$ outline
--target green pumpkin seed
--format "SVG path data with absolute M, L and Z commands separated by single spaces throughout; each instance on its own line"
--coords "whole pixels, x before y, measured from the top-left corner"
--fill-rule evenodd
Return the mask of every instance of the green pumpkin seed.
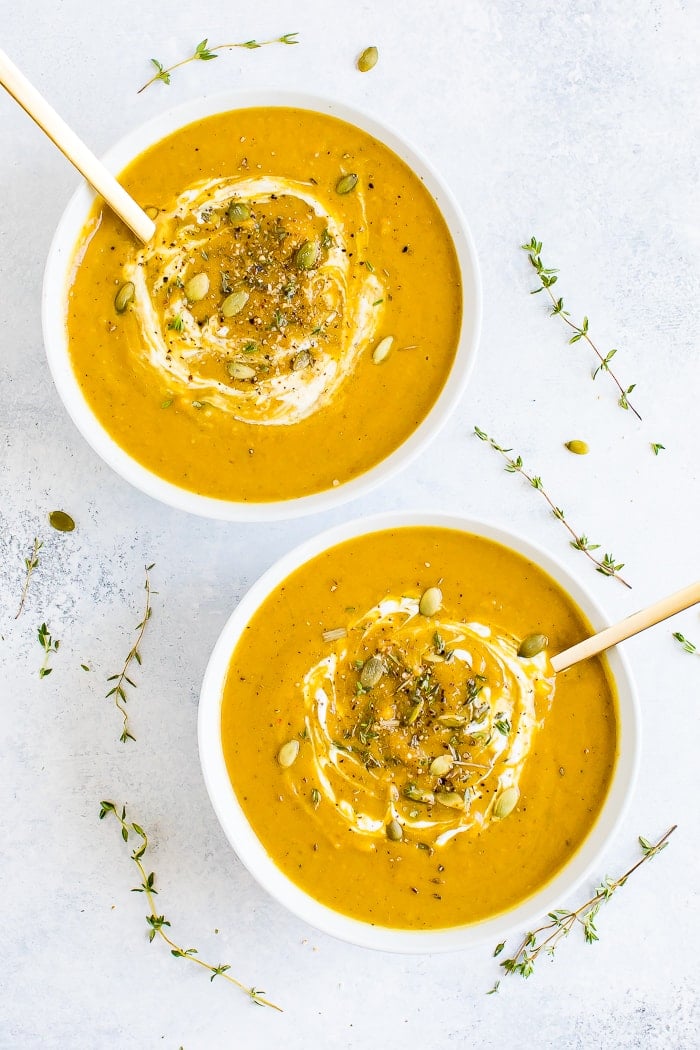
M 517 652 L 518 657 L 530 659 L 535 656 L 545 649 L 548 644 L 548 638 L 545 634 L 539 633 L 534 633 L 525 637 L 522 641 Z
M 75 528 L 75 523 L 71 516 L 65 512 L 60 510 L 56 510 L 49 513 L 49 522 L 52 527 L 58 531 L 63 532 L 72 532 Z
M 417 720 L 423 709 L 424 705 L 424 700 L 420 699 L 411 709 L 405 719 L 405 725 L 412 725 Z
M 364 689 L 372 689 L 377 685 L 386 672 L 386 668 L 382 658 L 376 655 L 368 659 L 363 666 L 360 676 L 360 683 Z
M 240 362 L 235 361 L 227 363 L 227 369 L 228 373 L 233 379 L 240 380 L 247 380 L 254 379 L 256 375 L 255 369 Z
M 419 611 L 423 616 L 430 617 L 435 615 L 442 608 L 442 593 L 439 587 L 429 587 L 423 594 L 420 600 L 419 607 Z
M 135 287 L 133 282 L 127 282 L 121 286 L 117 292 L 114 301 L 115 311 L 120 314 L 125 311 L 129 303 L 133 300 L 135 293 Z
M 378 60 L 378 50 L 376 46 L 369 46 L 360 55 L 357 60 L 357 67 L 359 71 L 364 72 L 370 71 L 376 64 Z
M 515 808 L 518 802 L 520 794 L 519 789 L 516 785 L 512 785 L 503 790 L 498 796 L 494 804 L 493 815 L 496 819 L 501 820 L 508 816 Z
M 302 270 L 309 270 L 315 267 L 318 263 L 320 252 L 320 248 L 318 242 L 314 241 L 305 241 L 298 249 L 295 256 L 295 263 L 297 267 Z
M 296 354 L 292 362 L 292 371 L 300 371 L 309 367 L 310 367 L 313 362 L 312 356 L 308 350 L 304 349 Z
M 221 306 L 221 312 L 225 318 L 231 318 L 240 312 L 244 307 L 248 301 L 249 297 L 249 293 L 242 288 L 233 292 L 225 298 Z
M 395 819 L 386 825 L 386 832 L 387 838 L 391 841 L 400 841 L 403 837 L 403 830 L 401 824 Z
M 353 191 L 358 183 L 358 175 L 355 173 L 348 173 L 339 178 L 336 184 L 336 192 L 341 195 L 344 195 Z
M 435 796 L 436 802 L 448 808 L 464 810 L 465 806 L 464 800 L 462 796 L 454 792 L 438 792 Z
M 442 725 L 448 728 L 459 728 L 465 725 L 467 721 L 466 716 L 455 714 L 446 714 L 438 717 L 437 721 Z
M 435 801 L 435 797 L 432 792 L 423 790 L 413 783 L 409 783 L 404 789 L 404 796 L 412 801 L 419 802 L 429 805 L 433 805 Z
M 589 451 L 589 446 L 585 441 L 579 440 L 572 440 L 565 443 L 565 447 L 571 452 L 578 455 L 586 455 Z
M 374 363 L 379 364 L 387 358 L 391 349 L 394 340 L 393 336 L 387 336 L 380 341 L 373 352 L 372 357 Z
M 300 742 L 297 740 L 290 740 L 281 747 L 278 753 L 277 758 L 279 765 L 285 768 L 291 767 L 296 760 L 298 756 L 300 748 Z
M 249 207 L 244 203 L 237 201 L 232 201 L 228 210 L 228 216 L 231 222 L 235 224 L 239 224 L 250 219 L 251 215 Z
M 447 755 L 440 755 L 431 762 L 430 769 L 430 774 L 436 777 L 441 777 L 450 772 L 454 765 L 454 762 L 451 756 Z
M 209 290 L 209 278 L 206 273 L 202 272 L 195 275 L 186 282 L 184 287 L 185 295 L 190 302 L 197 302 L 202 300 L 207 294 Z

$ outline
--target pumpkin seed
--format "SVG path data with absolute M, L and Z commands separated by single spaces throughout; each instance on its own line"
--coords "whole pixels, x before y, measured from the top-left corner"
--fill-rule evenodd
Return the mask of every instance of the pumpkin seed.
M 347 629 L 344 627 L 339 627 L 337 628 L 323 631 L 322 638 L 324 642 L 334 641 L 347 636 Z
M 394 340 L 393 336 L 387 336 L 380 341 L 373 352 L 372 357 L 374 363 L 379 364 L 387 358 L 391 349 Z
M 386 832 L 387 838 L 391 841 L 400 841 L 403 837 L 403 830 L 401 824 L 395 819 L 386 825 Z
M 364 72 L 370 71 L 376 64 L 378 60 L 378 50 L 376 46 L 369 46 L 360 55 L 357 60 L 357 67 L 359 71 Z
M 440 755 L 431 762 L 430 771 L 431 775 L 438 777 L 441 777 L 447 774 L 453 768 L 454 762 L 451 756 L 447 755 Z
M 292 362 L 292 371 L 300 371 L 312 365 L 312 357 L 309 351 L 304 349 L 295 355 Z
M 499 820 L 503 819 L 509 815 L 515 808 L 519 799 L 520 794 L 519 789 L 516 785 L 512 785 L 503 790 L 498 796 L 495 802 L 493 810 L 493 816 Z
M 244 222 L 250 219 L 251 215 L 249 207 L 244 203 L 237 201 L 232 201 L 228 210 L 228 216 L 231 222 L 235 224 Z
M 437 721 L 442 725 L 448 728 L 458 728 L 464 726 L 467 721 L 466 716 L 455 714 L 446 714 L 438 717 Z
M 227 369 L 228 373 L 233 379 L 242 380 L 247 380 L 255 378 L 256 372 L 254 368 L 237 361 L 227 363 Z
M 190 278 L 185 284 L 184 289 L 187 299 L 191 302 L 197 302 L 202 300 L 206 295 L 209 289 L 209 278 L 206 273 L 202 272 Z
M 585 441 L 579 440 L 572 440 L 565 443 L 565 447 L 571 452 L 578 455 L 586 455 L 589 451 L 589 446 Z
M 295 762 L 300 750 L 300 742 L 297 740 L 290 740 L 281 747 L 277 756 L 278 763 L 284 768 L 289 768 Z
M 424 616 L 429 617 L 433 616 L 439 611 L 442 606 L 442 593 L 439 587 L 429 587 L 423 594 L 420 600 L 419 607 L 419 612 Z
M 442 805 L 449 808 L 463 810 L 465 807 L 464 800 L 462 796 L 454 792 L 438 792 L 435 796 L 436 801 Z
M 405 719 L 405 725 L 412 725 L 417 720 L 423 709 L 424 705 L 424 700 L 420 699 L 411 709 Z
M 302 270 L 309 270 L 315 267 L 318 263 L 320 252 L 320 248 L 318 242 L 314 241 L 305 241 L 298 249 L 295 256 L 295 263 L 297 267 Z
M 364 689 L 372 689 L 377 685 L 385 673 L 386 669 L 385 665 L 381 657 L 374 655 L 365 662 L 360 675 L 360 683 Z
M 242 288 L 233 292 L 225 298 L 221 306 L 221 311 L 224 317 L 230 318 L 239 313 L 247 303 L 249 298 L 249 293 Z
M 114 301 L 116 312 L 120 314 L 124 312 L 129 303 L 133 300 L 135 293 L 135 287 L 133 282 L 127 282 L 118 289 Z
M 349 173 L 340 177 L 337 182 L 335 187 L 338 194 L 344 195 L 353 191 L 358 183 L 358 175 L 355 173 Z
M 421 802 L 425 804 L 432 805 L 435 801 L 435 797 L 432 792 L 423 790 L 413 783 L 409 783 L 404 789 L 404 795 L 409 799 L 416 802 Z
M 52 527 L 58 531 L 63 532 L 72 532 L 75 528 L 75 523 L 71 516 L 65 512 L 60 510 L 56 510 L 49 513 L 49 522 Z
M 518 657 L 530 659 L 535 656 L 545 649 L 548 644 L 548 638 L 545 634 L 539 633 L 532 633 L 523 639 L 518 649 L 517 653 Z

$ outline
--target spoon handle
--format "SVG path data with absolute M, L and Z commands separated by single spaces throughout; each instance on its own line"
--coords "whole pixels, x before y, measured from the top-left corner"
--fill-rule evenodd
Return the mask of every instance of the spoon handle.
M 1 49 L 0 51 L 0 83 L 46 134 L 89 183 L 142 242 L 150 241 L 155 231 L 155 226 L 153 222 L 81 140 L 68 126 Z
M 579 662 L 597 654 L 622 641 L 637 634 L 646 629 L 695 604 L 700 602 L 700 580 L 665 598 L 588 638 L 553 657 L 551 663 L 555 672 L 561 671 Z

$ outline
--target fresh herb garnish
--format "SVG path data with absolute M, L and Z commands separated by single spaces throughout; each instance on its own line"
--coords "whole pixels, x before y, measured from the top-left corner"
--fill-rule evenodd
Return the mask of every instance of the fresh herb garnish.
M 604 356 L 590 338 L 588 317 L 584 317 L 580 327 L 571 321 L 569 312 L 564 309 L 563 299 L 555 297 L 551 288 L 557 281 L 557 270 L 545 268 L 541 259 L 542 244 L 533 236 L 528 244 L 521 245 L 522 249 L 528 253 L 528 257 L 540 280 L 540 286 L 530 294 L 536 294 L 544 290 L 548 293 L 552 303 L 551 316 L 560 316 L 575 333 L 569 340 L 570 345 L 583 339 L 588 343 L 598 358 L 600 363 L 592 374 L 594 380 L 600 372 L 607 372 L 617 386 L 619 393 L 618 404 L 624 409 L 630 409 L 641 421 L 641 416 L 629 400 L 629 394 L 635 389 L 636 383 L 624 388 L 611 369 L 610 363 L 618 350 L 612 349 Z
M 119 741 L 136 740 L 130 730 L 127 711 L 125 705 L 127 701 L 125 685 L 136 688 L 136 683 L 126 674 L 133 660 L 140 665 L 142 661 L 139 649 L 147 624 L 152 615 L 150 578 L 149 574 L 155 565 L 151 564 L 145 567 L 145 584 L 146 598 L 144 615 L 142 620 L 135 629 L 138 633 L 135 643 L 129 651 L 120 672 L 108 677 L 107 681 L 116 683 L 106 694 L 106 698 L 113 697 L 116 706 L 123 718 L 123 727 Z
M 673 637 L 682 647 L 685 652 L 692 654 L 697 653 L 697 646 L 691 641 L 684 637 L 684 635 L 679 632 L 674 632 Z
M 136 92 L 141 93 L 153 83 L 159 81 L 167 85 L 171 84 L 171 75 L 174 70 L 193 61 L 209 61 L 218 57 L 217 52 L 224 50 L 230 50 L 239 48 L 248 49 L 257 49 L 267 45 L 279 43 L 289 45 L 299 43 L 296 39 L 298 32 L 284 34 L 280 37 L 263 41 L 250 40 L 242 42 L 223 44 L 209 48 L 207 37 L 197 44 L 193 54 L 182 60 L 166 68 L 159 60 L 153 58 L 149 60 L 157 72 Z
M 155 907 L 154 897 L 158 892 L 155 888 L 155 872 L 147 873 L 142 861 L 149 844 L 146 833 L 141 826 L 126 819 L 126 807 L 122 805 L 121 812 L 112 801 L 102 801 L 100 805 L 99 820 L 110 814 L 114 816 L 121 826 L 121 836 L 124 842 L 128 843 L 130 835 L 135 835 L 138 841 L 131 853 L 131 858 L 137 866 L 142 882 L 131 891 L 145 893 L 151 913 L 146 916 L 146 922 L 149 928 L 149 941 L 152 942 L 157 934 L 170 947 L 172 957 L 189 959 L 209 972 L 211 982 L 218 975 L 238 987 L 257 1005 L 270 1007 L 281 1012 L 280 1007 L 262 997 L 266 994 L 262 990 L 244 985 L 229 974 L 230 966 L 226 964 L 215 966 L 198 958 L 197 948 L 183 948 L 174 942 L 165 931 L 165 927 L 170 928 L 171 924 Z
M 658 443 L 651 443 L 651 448 L 655 456 L 658 456 L 659 450 L 665 450 L 665 445 Z
M 26 573 L 18 609 L 15 615 L 15 619 L 18 619 L 23 610 L 28 591 L 30 580 L 33 573 L 39 564 L 39 552 L 43 546 L 43 542 L 34 537 L 32 551 L 29 557 L 24 560 Z
M 630 876 L 642 865 L 666 848 L 669 836 L 676 830 L 677 825 L 673 825 L 655 844 L 640 836 L 639 841 L 643 856 L 620 877 L 614 880 L 608 877 L 598 886 L 594 895 L 576 910 L 558 909 L 548 914 L 550 921 L 537 929 L 526 934 L 514 955 L 502 961 L 500 965 L 508 975 L 517 974 L 526 978 L 532 974 L 538 957 L 543 953 L 552 957 L 560 943 L 577 924 L 582 927 L 586 943 L 592 944 L 599 939 L 595 921 L 602 904 L 608 901 L 615 891 L 622 887 Z M 493 956 L 499 955 L 505 946 L 505 941 L 497 946 Z
M 503 713 L 499 712 L 496 717 L 495 728 L 503 735 L 507 736 L 511 729 L 511 724 L 507 717 L 504 716 Z
M 60 641 L 53 639 L 47 627 L 46 623 L 42 623 L 37 632 L 38 641 L 44 652 L 44 659 L 42 665 L 39 670 L 39 677 L 44 678 L 52 673 L 52 668 L 48 666 L 51 655 L 58 652 L 60 645 Z
M 620 570 L 624 567 L 624 563 L 618 563 L 611 554 L 605 554 L 601 560 L 597 558 L 590 552 L 600 548 L 599 544 L 590 543 L 586 535 L 577 533 L 568 522 L 562 509 L 555 505 L 543 487 L 542 479 L 538 476 L 532 476 L 524 470 L 522 458 L 518 455 L 514 458 L 509 455 L 512 450 L 501 447 L 486 433 L 475 426 L 474 430 L 477 437 L 488 444 L 506 459 L 506 471 L 510 473 L 518 473 L 526 479 L 532 487 L 539 491 L 549 505 L 555 517 L 560 520 L 573 538 L 570 542 L 572 547 L 583 552 L 596 567 L 597 571 L 604 575 L 618 579 L 624 586 L 631 588 L 630 584 L 620 575 Z
M 182 311 L 168 321 L 168 329 L 174 330 L 180 333 L 183 329 L 184 323 L 184 319 Z

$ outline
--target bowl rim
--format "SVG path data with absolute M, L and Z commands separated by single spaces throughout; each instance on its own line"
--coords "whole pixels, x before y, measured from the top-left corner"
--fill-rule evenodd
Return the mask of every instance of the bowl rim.
M 231 655 L 247 622 L 274 586 L 315 555 L 348 539 L 390 529 L 419 526 L 453 529 L 485 537 L 512 549 L 534 562 L 564 589 L 597 631 L 610 624 L 597 601 L 556 557 L 518 532 L 507 530 L 493 521 L 471 518 L 457 514 L 403 511 L 388 512 L 339 524 L 309 538 L 277 560 L 250 587 L 227 620 L 212 651 L 201 684 L 198 717 L 198 744 L 203 777 L 215 814 L 234 852 L 260 885 L 291 912 L 320 931 L 358 946 L 398 953 L 428 953 L 452 951 L 505 940 L 517 931 L 528 929 L 572 893 L 587 878 L 623 822 L 634 791 L 639 768 L 641 744 L 641 716 L 636 688 L 627 657 L 616 647 L 605 655 L 617 692 L 618 746 L 614 771 L 605 801 L 589 834 L 553 879 L 512 909 L 476 923 L 434 930 L 406 930 L 380 926 L 346 916 L 320 903 L 291 881 L 276 865 L 251 828 L 235 794 L 225 765 L 220 726 L 224 682 Z
M 291 90 L 234 89 L 219 93 L 200 96 L 166 110 L 129 131 L 101 157 L 110 171 L 117 174 L 148 146 L 196 120 L 227 111 L 265 106 L 305 109 L 346 120 L 372 135 L 403 159 L 425 185 L 440 210 L 452 238 L 460 271 L 463 311 L 455 358 L 443 387 L 426 416 L 404 442 L 368 470 L 334 487 L 291 499 L 260 502 L 227 500 L 199 494 L 160 477 L 124 451 L 103 427 L 86 400 L 71 365 L 65 330 L 67 291 L 74 265 L 75 245 L 96 195 L 86 183 L 80 185 L 64 210 L 53 237 L 45 265 L 41 305 L 43 338 L 50 373 L 64 406 L 82 436 L 106 464 L 137 489 L 170 506 L 212 519 L 246 522 L 285 520 L 328 510 L 368 493 L 410 465 L 437 435 L 461 399 L 475 365 L 482 323 L 482 285 L 477 251 L 468 223 L 454 194 L 422 150 L 407 137 L 363 108 L 325 96 Z

